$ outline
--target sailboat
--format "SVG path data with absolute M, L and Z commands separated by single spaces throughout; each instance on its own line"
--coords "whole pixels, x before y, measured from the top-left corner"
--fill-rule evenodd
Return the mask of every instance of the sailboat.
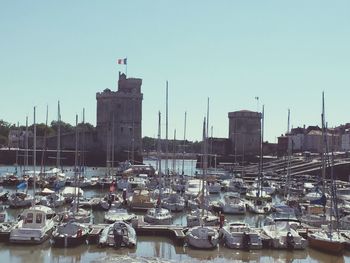
M 314 232 L 308 232 L 308 239 L 310 247 L 329 253 L 338 254 L 342 252 L 344 248 L 344 244 L 346 243 L 345 237 L 341 236 L 338 229 L 333 229 L 333 222 L 329 222 L 331 223 L 326 227 Z M 337 203 L 336 190 L 336 185 L 333 171 L 334 161 L 333 150 L 332 153 L 331 178 L 331 203 L 332 209 L 330 210 L 331 216 L 334 211 L 337 220 L 336 224 L 336 228 L 340 227 L 339 226 L 339 219 Z M 323 177 L 325 177 L 325 161 L 326 163 L 325 153 L 328 152 L 327 131 L 325 124 L 324 94 L 322 92 L 322 124 L 323 146 L 322 152 L 323 170 Z M 323 189 L 325 188 L 325 178 L 322 179 L 324 184 Z M 327 154 L 327 159 L 329 158 Z M 329 159 L 328 164 L 329 166 Z
M 202 219 L 204 216 L 204 181 L 202 184 L 202 195 L 201 202 L 202 210 L 201 217 L 199 217 L 200 221 L 200 225 L 190 228 L 186 234 L 187 244 L 192 247 L 199 249 L 212 249 L 217 247 L 219 240 L 219 232 L 214 228 L 209 226 L 205 226 L 202 221 Z M 204 118 L 203 129 L 203 147 L 204 151 L 203 160 L 203 171 L 202 178 L 203 182 L 206 174 L 207 162 L 207 139 L 206 126 L 205 124 L 206 122 Z
M 262 177 L 263 173 L 263 140 L 264 118 L 264 105 L 262 111 L 262 116 L 261 121 L 262 119 L 261 137 L 260 144 L 260 158 L 258 175 L 258 179 L 257 188 L 248 192 L 247 191 L 246 197 L 250 199 L 247 203 L 248 210 L 253 213 L 260 214 L 266 214 L 270 212 L 271 210 L 271 203 L 267 201 L 271 200 L 271 196 L 266 193 L 266 191 L 264 191 L 262 187 L 263 179 Z
M 44 206 L 35 206 L 34 200 L 32 204 L 33 206 L 23 211 L 21 218 L 17 226 L 11 230 L 10 235 L 10 242 L 14 243 L 40 244 L 49 238 L 53 230 L 54 226 L 54 221 L 53 219 L 54 213 L 52 209 Z M 34 173 L 35 176 L 36 161 L 36 109 L 34 106 L 34 132 L 33 155 L 33 167 Z M 35 189 L 36 179 L 34 175 L 33 189 L 34 195 L 35 197 Z
M 91 211 L 86 210 L 82 208 L 81 209 L 79 205 L 80 197 L 81 193 L 83 193 L 79 187 L 79 185 L 77 185 L 73 188 L 74 190 L 74 195 L 71 197 L 74 197 L 75 201 L 72 205 L 71 209 L 67 211 L 63 212 L 63 222 L 74 221 L 82 223 L 90 223 L 92 220 L 92 216 Z M 78 117 L 76 114 L 76 133 L 75 138 L 76 136 L 75 153 L 75 164 L 74 168 L 75 176 L 75 181 L 79 183 L 80 170 L 78 166 Z M 67 188 L 67 187 L 63 190 L 64 192 Z

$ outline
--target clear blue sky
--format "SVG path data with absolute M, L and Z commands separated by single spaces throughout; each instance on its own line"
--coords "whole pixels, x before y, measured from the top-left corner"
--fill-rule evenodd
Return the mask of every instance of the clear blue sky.
M 128 77 L 143 78 L 143 136 L 155 136 L 157 132 L 157 111 L 161 110 L 163 119 L 163 138 L 165 134 L 165 82 L 169 80 L 169 137 L 173 138 L 173 130 L 177 129 L 177 138 L 183 138 L 184 112 L 187 111 L 187 139 L 200 141 L 202 132 L 202 120 L 206 113 L 206 101 L 210 98 L 210 123 L 215 137 L 228 137 L 228 112 L 242 109 L 257 110 L 256 95 L 260 98 L 259 106 L 265 104 L 265 139 L 272 141 L 287 129 L 287 109 L 291 108 L 291 126 L 320 125 L 321 101 L 321 92 L 325 90 L 326 102 L 326 116 L 329 126 L 350 122 L 349 109 L 350 87 L 350 1 L 295 0 L 291 1 L 234 0 L 220 1 L 187 0 L 117 1 L 34 1 L 0 0 L 0 118 L 12 123 L 24 124 L 26 114 L 32 120 L 33 105 L 37 106 L 37 118 L 40 123 L 45 121 L 46 104 L 49 104 L 49 119 L 57 119 L 57 100 L 61 100 L 61 114 L 64 121 L 74 123 L 76 113 L 82 114 L 82 107 L 86 108 L 86 121 L 96 125 L 96 104 L 95 93 L 107 89 L 116 89 L 118 71 L 123 71 L 125 67 L 115 64 L 118 58 L 128 57 Z

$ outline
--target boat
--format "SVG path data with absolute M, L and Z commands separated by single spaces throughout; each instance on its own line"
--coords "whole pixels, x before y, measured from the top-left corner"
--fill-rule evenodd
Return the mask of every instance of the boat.
M 104 221 L 109 224 L 113 223 L 117 221 L 122 221 L 130 223 L 132 223 L 132 221 L 137 219 L 137 216 L 134 214 L 129 214 L 127 210 L 125 209 L 121 209 L 113 208 L 111 209 L 105 213 L 104 217 Z
M 299 249 L 305 249 L 307 245 L 307 240 L 300 236 L 296 230 L 296 225 L 300 225 L 300 221 L 293 217 L 288 215 L 280 217 L 274 219 L 274 220 L 262 228 L 264 234 L 268 236 L 271 240 L 271 244 L 272 248 L 279 249 L 292 249 L 290 250 Z
M 217 247 L 219 240 L 219 234 L 217 230 L 215 228 L 206 226 L 196 226 L 189 229 L 186 234 L 186 243 L 190 246 L 197 249 L 212 249 Z
M 131 210 L 135 210 L 146 211 L 151 208 L 154 208 L 156 203 L 155 200 L 152 199 L 148 190 L 144 189 L 135 189 L 132 196 L 129 198 L 130 208 Z
M 102 209 L 104 210 L 108 210 L 112 207 L 114 207 L 118 208 L 122 205 L 122 201 L 121 197 L 116 194 L 117 193 L 112 193 L 110 192 L 101 200 L 99 204 Z
M 236 192 L 240 194 L 246 194 L 249 187 L 244 181 L 242 178 L 235 177 L 230 180 L 226 180 L 225 185 L 226 183 L 226 190 L 232 192 Z
M 84 196 L 84 192 L 81 188 L 69 186 L 66 186 L 62 191 L 61 193 L 63 197 L 64 197 L 66 202 L 69 203 L 73 201 L 76 198 L 77 194 L 80 198 L 80 196 Z
M 345 246 L 345 242 L 346 242 L 345 238 L 341 236 L 338 232 L 334 232 L 330 233 L 329 231 L 325 230 L 320 230 L 322 231 L 308 232 L 307 236 L 309 245 L 312 248 L 325 252 L 338 255 L 341 254 Z
M 171 193 L 169 196 L 163 199 L 162 200 L 162 207 L 163 207 L 171 211 L 172 212 L 179 212 L 184 210 L 185 206 L 185 200 L 180 194 L 176 193 Z
M 203 181 L 199 179 L 190 179 L 188 180 L 187 180 L 185 188 L 185 196 L 189 199 L 197 197 L 201 191 L 202 185 L 203 185 Z
M 308 232 L 308 238 L 310 247 L 326 252 L 334 254 L 341 254 L 344 248 L 346 241 L 344 237 L 340 235 L 339 228 L 339 218 L 338 207 L 337 188 L 336 179 L 334 173 L 334 158 L 333 149 L 331 152 L 331 157 L 328 152 L 327 129 L 325 124 L 324 105 L 324 93 L 322 93 L 322 137 L 323 141 L 322 154 L 322 177 L 323 187 L 322 191 L 323 203 L 325 207 L 326 201 L 325 191 L 326 183 L 325 179 L 326 177 L 326 163 L 330 171 L 330 198 L 331 196 L 330 205 L 331 206 L 328 210 L 331 220 L 329 224 L 316 231 Z M 335 219 L 335 225 L 332 221 L 333 216 Z M 330 156 L 332 160 L 328 160 Z M 323 211 L 326 212 L 326 209 Z
M 219 194 L 221 191 L 221 184 L 216 181 L 213 179 L 207 181 L 207 192 L 210 194 Z
M 99 247 L 110 246 L 117 247 L 115 248 L 123 247 L 132 248 L 136 246 L 137 242 L 136 232 L 135 232 L 134 228 L 127 223 L 120 221 L 118 221 L 105 227 L 102 231 L 100 235 L 98 243 Z
M 149 209 L 144 217 L 144 221 L 151 224 L 160 225 L 170 225 L 173 217 L 172 216 L 168 209 L 163 208 L 159 207 L 155 207 L 157 208 L 153 208 Z
M 239 194 L 235 193 L 228 193 L 223 197 L 223 201 L 219 201 L 219 206 L 220 206 L 223 213 L 230 214 L 245 214 L 246 212 L 246 202 L 241 199 Z
M 194 248 L 199 249 L 212 249 L 217 247 L 219 240 L 219 233 L 214 227 L 204 225 L 204 212 L 205 214 L 204 207 L 204 178 L 206 174 L 207 162 L 207 143 L 204 143 L 204 153 L 202 161 L 203 163 L 203 168 L 201 196 L 201 210 L 197 217 L 199 220 L 199 226 L 196 226 L 189 228 L 186 234 L 186 241 L 188 245 Z M 203 127 L 203 142 L 207 142 L 206 122 L 204 118 Z M 187 218 L 187 223 L 190 223 L 188 216 Z
M 246 202 L 248 210 L 253 213 L 258 214 L 266 214 L 270 212 L 272 207 L 271 203 L 262 198 L 258 198 L 260 197 L 257 198 Z
M 12 221 L 13 222 L 8 221 L 8 215 L 6 209 L 7 208 L 3 205 L 1 205 L 0 208 L 0 242 L 7 242 L 9 239 L 10 233 L 12 229 L 17 223 L 18 222 Z
M 52 232 L 54 227 L 54 221 L 53 216 L 55 213 L 51 208 L 40 205 L 38 205 L 27 209 L 21 214 L 21 218 L 17 225 L 11 230 L 9 239 L 10 243 L 33 244 L 39 244 L 50 238 Z
M 64 211 L 60 213 L 61 221 L 64 222 L 68 222 L 72 221 L 82 223 L 92 223 L 93 219 L 93 216 L 90 210 L 88 210 L 78 207 L 75 205 L 68 210 Z
M 262 249 L 262 239 L 259 233 L 255 230 L 245 223 L 239 222 L 232 222 L 225 226 L 224 226 L 219 230 L 219 234 L 224 243 L 225 246 L 232 249 L 242 249 L 246 250 L 257 249 Z
M 9 196 L 8 203 L 8 205 L 12 208 L 19 208 L 30 207 L 35 201 L 32 195 L 29 194 L 25 192 L 15 192 Z
M 68 248 L 77 246 L 85 243 L 88 235 L 89 233 L 89 227 L 77 222 L 66 222 L 68 223 L 63 223 L 57 226 L 57 228 L 53 231 L 52 236 L 52 241 L 54 246 L 59 247 L 63 247 Z
M 65 204 L 65 199 L 61 194 L 53 192 L 54 193 L 50 193 L 42 197 L 41 198 L 39 203 L 42 205 L 47 206 L 52 208 L 57 207 L 59 207 Z M 46 187 L 45 189 L 42 191 L 45 191 Z

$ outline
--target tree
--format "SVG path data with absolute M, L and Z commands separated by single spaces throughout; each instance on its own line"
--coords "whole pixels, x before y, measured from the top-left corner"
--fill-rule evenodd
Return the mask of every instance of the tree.
M 10 129 L 15 127 L 14 125 L 7 122 L 1 119 L 0 122 L 0 145 L 6 145 L 8 142 L 8 137 L 10 130 Z
M 74 132 L 74 128 L 71 124 L 63 122 L 62 120 L 60 123 L 60 128 L 61 134 Z M 56 121 L 52 121 L 51 123 L 51 127 L 55 132 L 57 135 L 58 126 L 58 122 Z

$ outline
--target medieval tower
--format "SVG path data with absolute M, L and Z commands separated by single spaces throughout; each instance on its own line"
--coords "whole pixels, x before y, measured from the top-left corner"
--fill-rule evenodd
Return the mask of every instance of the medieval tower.
M 97 122 L 96 127 L 98 138 L 102 148 L 105 149 L 107 165 L 107 167 L 109 162 L 113 167 L 113 161 L 118 160 L 124 160 L 129 159 L 132 163 L 136 159 L 140 159 L 142 152 L 142 105 L 143 95 L 141 92 L 142 79 L 134 78 L 127 78 L 124 73 L 119 73 L 118 87 L 118 91 L 111 91 L 110 89 L 106 89 L 102 92 L 98 92 L 96 95 L 97 103 Z

